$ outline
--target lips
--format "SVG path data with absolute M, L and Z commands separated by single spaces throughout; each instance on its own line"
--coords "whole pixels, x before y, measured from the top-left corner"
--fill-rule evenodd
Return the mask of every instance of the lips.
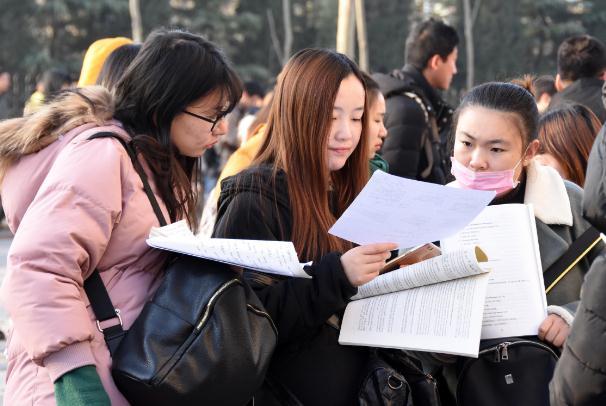
M 337 155 L 345 155 L 350 153 L 351 149 L 352 148 L 329 148 L 330 151 Z

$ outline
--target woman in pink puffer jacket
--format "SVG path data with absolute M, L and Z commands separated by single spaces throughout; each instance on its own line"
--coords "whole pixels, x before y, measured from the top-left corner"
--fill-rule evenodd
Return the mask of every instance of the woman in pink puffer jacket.
M 186 32 L 160 30 L 152 33 L 116 88 L 115 98 L 105 89 L 98 87 L 83 88 L 64 94 L 33 115 L 0 123 L 0 176 L 2 180 L 2 201 L 11 230 L 16 234 L 8 256 L 8 271 L 1 289 L 2 300 L 14 322 L 8 346 L 8 365 L 5 403 L 12 405 L 124 405 L 128 403 L 113 383 L 110 372 L 111 358 L 84 291 L 82 282 L 97 268 L 114 305 L 120 309 L 124 328 L 128 329 L 161 281 L 165 254 L 149 248 L 145 242 L 151 227 L 159 225 L 127 153 L 117 140 L 110 138 L 90 140 L 92 134 L 110 131 L 135 145 L 152 187 L 169 222 L 184 218 L 195 228 L 195 193 L 192 186 L 197 170 L 197 159 L 226 132 L 224 118 L 241 97 L 241 83 L 219 50 L 203 38 Z

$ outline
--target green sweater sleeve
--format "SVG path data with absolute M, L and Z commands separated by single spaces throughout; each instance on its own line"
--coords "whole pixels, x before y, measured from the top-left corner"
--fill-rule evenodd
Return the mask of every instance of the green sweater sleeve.
M 63 375 L 55 382 L 54 387 L 55 397 L 57 406 L 111 406 L 110 400 L 103 387 L 95 366 L 91 365 L 87 365 L 70 371 Z

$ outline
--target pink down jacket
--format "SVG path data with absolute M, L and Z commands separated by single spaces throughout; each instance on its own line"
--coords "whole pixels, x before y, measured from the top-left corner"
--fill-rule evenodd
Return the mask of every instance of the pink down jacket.
M 89 136 L 100 131 L 113 131 L 128 139 L 118 122 L 110 122 L 104 127 L 87 124 L 69 131 L 49 146 L 36 153 L 24 156 L 8 170 L 2 185 L 2 201 L 10 227 L 15 236 L 9 252 L 7 271 L 1 290 L 2 303 L 8 310 L 14 326 L 9 338 L 7 380 L 4 401 L 6 405 L 55 405 L 53 382 L 66 372 L 85 365 L 95 365 L 113 406 L 129 404 L 116 388 L 110 374 L 111 359 L 83 288 L 83 280 L 95 269 L 99 269 L 114 306 L 120 309 L 125 328 L 129 328 L 160 282 L 162 266 L 166 258 L 163 252 L 149 248 L 145 242 L 151 227 L 159 225 L 142 187 L 142 183 L 121 144 L 115 139 L 88 140 Z M 158 198 L 167 219 L 166 209 Z

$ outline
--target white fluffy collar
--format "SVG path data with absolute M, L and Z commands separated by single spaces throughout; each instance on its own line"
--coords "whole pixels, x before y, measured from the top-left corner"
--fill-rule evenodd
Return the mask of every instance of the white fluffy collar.
M 573 218 L 570 202 L 563 179 L 555 169 L 537 163 L 533 160 L 526 168 L 526 183 L 524 203 L 533 205 L 535 217 L 544 223 L 550 225 L 556 224 L 569 226 L 573 226 Z M 447 186 L 459 187 L 457 182 L 453 181 Z
M 554 169 L 537 163 L 533 160 L 526 168 L 526 185 L 524 203 L 533 205 L 535 216 L 537 218 L 546 224 L 557 224 L 571 226 L 573 225 L 573 220 L 572 211 L 568 194 L 564 182 L 558 172 Z

